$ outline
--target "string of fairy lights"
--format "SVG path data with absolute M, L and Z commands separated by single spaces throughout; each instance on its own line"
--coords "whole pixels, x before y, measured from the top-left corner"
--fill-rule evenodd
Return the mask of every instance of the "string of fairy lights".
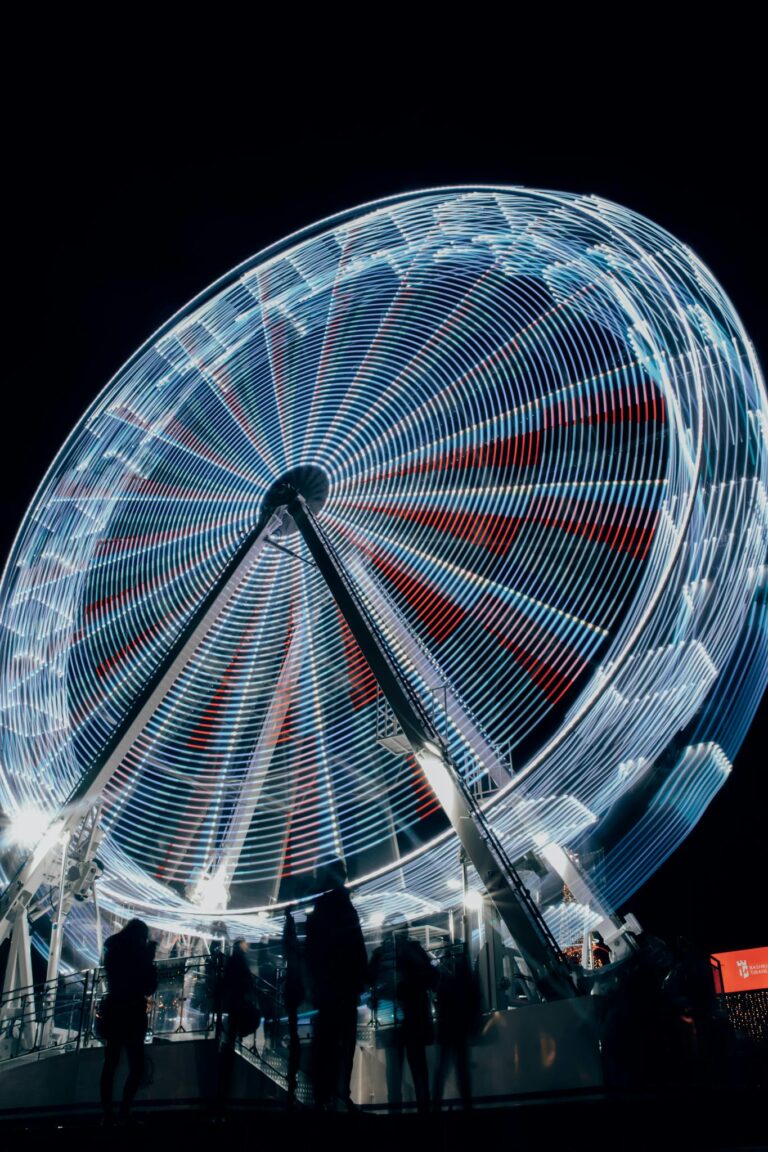
M 766 395 L 752 347 L 724 293 L 692 252 L 656 225 L 600 198 L 512 188 L 434 190 L 364 206 L 299 234 L 235 269 L 157 332 L 107 385 L 60 451 L 23 520 L 0 589 L 1 805 L 11 814 L 31 804 L 53 814 L 100 752 L 240 543 L 259 521 L 265 493 L 281 474 L 304 463 L 320 467 L 330 482 L 321 522 L 415 690 L 428 704 L 458 763 L 483 794 L 489 818 L 515 860 L 549 840 L 579 852 L 666 755 L 669 763 L 650 799 L 600 851 L 600 883 L 610 904 L 624 900 L 680 843 L 724 781 L 766 684 Z M 365 907 L 376 917 L 404 891 L 425 910 L 446 908 L 456 849 L 434 795 L 414 761 L 377 740 L 377 687 L 299 535 L 262 554 L 105 789 L 102 901 L 113 910 L 139 910 L 172 926 L 197 924 L 206 912 L 269 919 L 268 908 L 295 897 L 319 862 L 341 854 Z M 565 944 L 582 930 L 587 912 L 554 903 L 547 916 Z

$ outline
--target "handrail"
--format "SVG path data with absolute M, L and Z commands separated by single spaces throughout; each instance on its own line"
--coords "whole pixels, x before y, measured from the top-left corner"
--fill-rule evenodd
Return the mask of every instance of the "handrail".
M 100 1046 L 103 1042 L 98 1035 L 99 1008 L 105 987 L 103 968 L 96 967 L 65 974 L 55 980 L 43 981 L 0 995 L 0 1069 L 17 1059 L 33 1059 Z M 171 956 L 157 961 L 158 987 L 148 1003 L 148 1041 L 160 1036 L 172 1040 L 196 1034 L 218 1040 L 222 1031 L 223 1010 L 217 984 L 223 968 L 214 956 Z M 287 1054 L 282 1045 L 280 1024 L 285 1018 L 281 980 L 275 983 L 256 975 L 253 980 L 262 1008 L 264 1043 L 260 1053 L 238 1041 L 236 1050 L 278 1086 L 286 1089 L 288 1076 Z M 300 1075 L 297 1084 L 297 1098 L 302 1102 L 311 1102 L 311 1088 L 307 1080 Z

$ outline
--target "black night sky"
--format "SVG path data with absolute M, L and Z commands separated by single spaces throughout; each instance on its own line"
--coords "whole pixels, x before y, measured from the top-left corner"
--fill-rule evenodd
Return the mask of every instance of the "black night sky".
M 323 61 L 262 75 L 258 66 L 270 42 L 247 35 L 196 43 L 183 65 L 167 71 L 171 43 L 144 42 L 115 59 L 113 43 L 104 57 L 32 52 L 6 146 L 7 156 L 6 281 L 16 300 L 4 309 L 3 351 L 20 353 L 12 368 L 6 360 L 1 551 L 4 559 L 35 488 L 71 428 L 118 367 L 154 329 L 216 278 L 264 246 L 328 214 L 389 194 L 440 184 L 518 184 L 600 194 L 646 215 L 692 246 L 725 287 L 756 345 L 764 371 L 768 365 L 762 273 L 764 186 L 760 177 L 759 122 L 746 64 L 726 87 L 715 64 L 730 45 L 711 42 L 694 65 L 679 69 L 679 48 L 656 53 L 640 72 L 637 61 L 594 54 L 579 61 L 561 44 L 562 59 L 541 55 L 536 83 L 512 68 L 500 30 L 486 29 L 472 70 L 460 69 L 463 36 L 386 59 L 360 52 L 338 65 Z M 645 927 L 668 939 L 682 933 L 712 951 L 765 945 L 765 774 L 768 710 L 765 701 L 728 782 L 689 839 L 628 905 Z

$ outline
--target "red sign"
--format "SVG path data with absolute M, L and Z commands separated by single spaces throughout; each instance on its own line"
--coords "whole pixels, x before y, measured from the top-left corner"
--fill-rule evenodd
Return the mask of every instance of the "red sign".
M 714 958 L 721 964 L 724 992 L 731 993 L 768 988 L 768 947 L 758 948 L 714 954 Z

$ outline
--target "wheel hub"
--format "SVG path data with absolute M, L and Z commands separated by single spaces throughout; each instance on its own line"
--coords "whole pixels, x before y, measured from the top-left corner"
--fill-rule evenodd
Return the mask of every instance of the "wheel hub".
M 325 471 L 317 465 L 308 464 L 295 467 L 284 473 L 274 481 L 267 491 L 262 504 L 262 514 L 265 519 L 282 509 L 281 516 L 282 520 L 281 535 L 290 535 L 298 531 L 296 524 L 286 507 L 297 495 L 301 495 L 312 513 L 317 514 L 325 504 L 330 492 L 330 481 Z

